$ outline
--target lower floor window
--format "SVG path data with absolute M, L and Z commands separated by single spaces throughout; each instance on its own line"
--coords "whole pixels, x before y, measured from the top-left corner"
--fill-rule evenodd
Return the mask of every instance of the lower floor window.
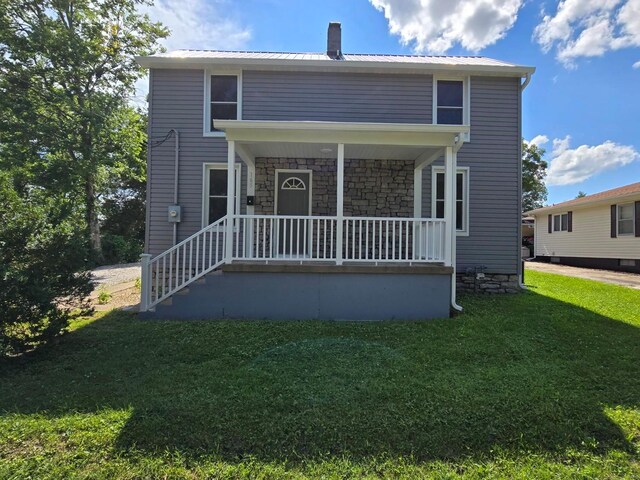
M 635 214 L 634 203 L 629 203 L 627 204 L 621 204 L 617 206 L 618 226 L 618 235 L 633 235 L 635 230 L 634 225 L 634 218 Z
M 456 231 L 463 233 L 468 233 L 468 219 L 469 215 L 468 200 L 468 168 L 461 168 L 457 170 L 456 179 L 455 206 L 455 211 Z M 432 172 L 432 215 L 436 218 L 444 218 L 445 192 L 444 194 L 445 178 L 445 172 L 443 167 L 433 167 Z
M 204 194 L 203 217 L 203 225 L 205 226 L 215 222 L 223 217 L 227 214 L 227 164 L 205 164 L 204 171 Z M 239 212 L 240 186 L 240 165 L 236 165 L 235 172 L 234 214 Z
M 564 214 L 553 215 L 553 231 L 555 232 L 564 231 L 568 231 L 568 213 L 562 213 Z

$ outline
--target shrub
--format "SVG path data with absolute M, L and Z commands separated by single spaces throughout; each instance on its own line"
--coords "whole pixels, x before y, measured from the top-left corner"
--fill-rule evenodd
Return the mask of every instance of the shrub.
M 143 244 L 138 238 L 126 238 L 122 235 L 106 234 L 102 238 L 102 251 L 104 264 L 130 263 L 139 261 L 141 255 L 143 250 Z
M 87 297 L 92 289 L 90 274 L 84 270 L 87 249 L 80 220 L 75 218 L 68 204 L 63 200 L 52 198 L 35 189 L 19 196 L 6 174 L 0 174 L 0 233 L 0 321 L 0 355 L 21 353 L 63 332 L 71 319 L 88 311 Z
M 105 305 L 111 300 L 112 296 L 106 289 L 107 288 L 101 287 L 98 293 L 98 303 L 101 305 Z

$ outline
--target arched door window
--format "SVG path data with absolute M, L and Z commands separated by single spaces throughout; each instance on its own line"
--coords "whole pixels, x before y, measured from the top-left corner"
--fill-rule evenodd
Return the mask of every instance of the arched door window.
M 301 179 L 297 177 L 289 177 L 282 183 L 281 190 L 305 190 L 306 188 L 305 182 Z

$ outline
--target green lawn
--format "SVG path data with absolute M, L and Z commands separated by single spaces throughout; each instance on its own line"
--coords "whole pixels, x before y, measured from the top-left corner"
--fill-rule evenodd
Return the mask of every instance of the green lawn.
M 336 323 L 332 322 L 207 322 L 141 321 L 125 313 L 113 312 L 96 320 L 80 323 L 58 343 L 33 354 L 0 363 L 0 478 L 281 478 L 317 477 L 555 478 L 640 478 L 640 291 L 537 272 L 527 272 L 528 293 L 517 295 L 462 297 L 465 313 L 454 319 L 420 322 Z

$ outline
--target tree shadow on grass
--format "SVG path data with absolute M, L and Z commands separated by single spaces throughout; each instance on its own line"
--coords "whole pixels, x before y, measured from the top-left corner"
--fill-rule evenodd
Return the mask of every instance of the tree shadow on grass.
M 71 412 L 93 412 L 103 408 L 133 408 L 133 412 L 118 436 L 117 446 L 125 452 L 135 446 L 152 454 L 169 448 L 190 456 L 215 454 L 232 461 L 247 455 L 266 461 L 291 461 L 347 455 L 353 458 L 412 455 L 416 461 L 492 455 L 492 450 L 552 453 L 570 449 L 601 454 L 613 449 L 633 451 L 620 428 L 606 413 L 606 407 L 637 407 L 640 402 L 640 328 L 529 291 L 519 296 L 466 297 L 467 313 L 455 319 L 420 322 L 342 323 L 324 322 L 198 322 L 142 321 L 118 311 L 68 335 L 59 345 L 0 365 L 0 411 L 60 415 Z

